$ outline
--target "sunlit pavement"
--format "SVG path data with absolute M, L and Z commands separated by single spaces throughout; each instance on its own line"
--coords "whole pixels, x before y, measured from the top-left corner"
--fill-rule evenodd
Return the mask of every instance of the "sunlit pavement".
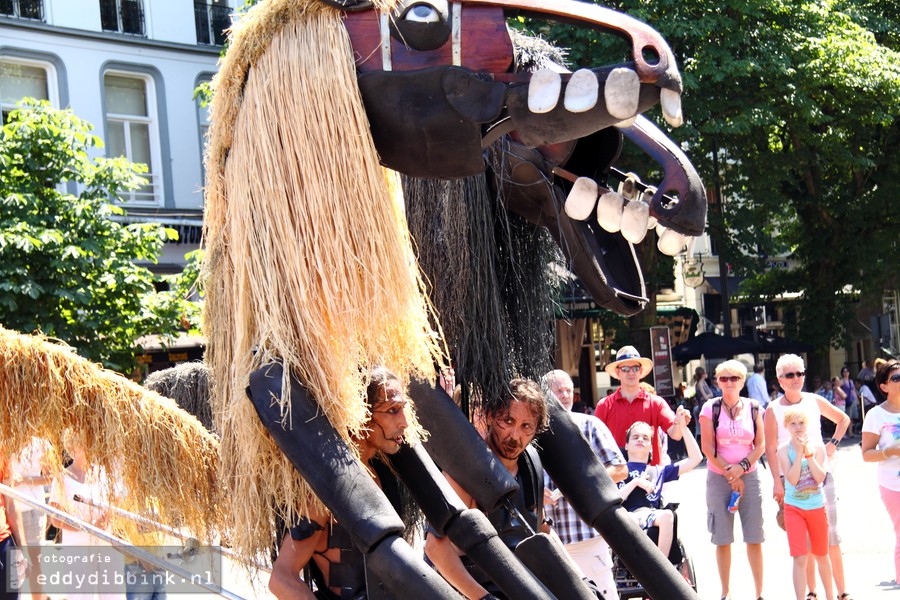
M 900 587 L 893 585 L 893 559 L 894 535 L 892 526 L 879 494 L 876 478 L 876 465 L 863 462 L 858 440 L 844 440 L 837 452 L 838 460 L 834 471 L 838 495 L 838 515 L 848 592 L 857 600 L 886 599 L 900 599 Z M 715 549 L 707 532 L 705 494 L 706 470 L 705 463 L 683 477 L 680 483 L 679 534 L 693 559 L 697 575 L 699 595 L 705 600 L 719 600 L 721 591 L 715 559 Z M 761 469 L 766 540 L 763 545 L 764 561 L 764 599 L 769 600 L 794 600 L 791 574 L 792 560 L 789 555 L 786 534 L 776 524 L 777 505 L 771 497 L 772 479 L 769 469 Z M 755 600 L 754 589 L 740 530 L 740 523 L 738 518 L 735 524 L 735 543 L 732 547 L 731 600 Z M 820 582 L 817 590 L 819 599 L 825 598 Z

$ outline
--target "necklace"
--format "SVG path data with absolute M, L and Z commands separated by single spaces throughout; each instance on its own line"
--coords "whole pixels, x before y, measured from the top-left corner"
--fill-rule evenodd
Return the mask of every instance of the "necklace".
M 799 397 L 797 401 L 795 402 L 791 401 L 787 396 L 788 395 L 784 395 L 784 399 L 787 404 L 790 405 L 794 405 L 798 404 L 803 400 L 803 396 L 801 394 Z
M 740 398 L 733 404 L 735 405 L 729 406 L 723 401 L 723 405 L 726 409 L 732 421 L 736 420 L 736 415 L 740 413 L 740 410 L 742 406 L 742 402 Z

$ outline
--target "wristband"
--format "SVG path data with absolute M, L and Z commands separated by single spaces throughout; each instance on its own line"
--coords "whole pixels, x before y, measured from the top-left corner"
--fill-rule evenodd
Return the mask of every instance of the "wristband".
M 739 462 L 739 466 L 747 473 L 750 469 L 750 463 L 748 459 L 744 458 Z
M 829 441 L 829 443 L 831 443 L 835 445 L 836 446 L 838 446 L 840 441 L 836 437 L 832 437 Z
M 806 458 L 810 458 L 814 456 L 814 453 L 810 453 L 803 456 Z

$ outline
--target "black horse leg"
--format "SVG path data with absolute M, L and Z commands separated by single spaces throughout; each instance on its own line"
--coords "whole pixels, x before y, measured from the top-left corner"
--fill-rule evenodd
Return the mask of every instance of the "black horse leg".
M 398 453 L 389 457 L 392 466 L 416 499 L 432 526 L 439 535 L 445 535 L 495 583 L 509 598 L 542 600 L 555 597 L 540 580 L 519 561 L 513 553 L 499 538 L 497 533 L 484 514 L 477 510 L 466 509 L 423 448 L 404 446 Z
M 541 435 L 538 442 L 544 467 L 581 518 L 592 525 L 599 532 L 643 586 L 650 597 L 671 600 L 699 600 L 696 593 L 622 507 L 618 491 L 603 466 L 564 409 L 553 397 L 547 400 L 550 417 L 550 429 Z
M 281 411 L 275 401 L 282 393 L 282 365 L 269 365 L 251 373 L 248 392 L 260 419 L 290 461 L 337 520 L 349 531 L 355 545 L 367 558 L 368 565 L 393 596 L 400 598 L 432 598 L 458 600 L 458 594 L 401 539 L 403 523 L 390 503 L 297 379 L 291 376 L 291 422 L 289 427 L 283 427 Z
M 512 554 L 501 542 L 485 517 L 475 511 L 468 511 L 455 520 L 448 510 L 438 517 L 438 523 L 446 523 L 446 531 L 451 540 L 485 571 L 510 598 L 530 598 L 526 590 L 514 591 L 503 586 L 522 585 L 520 571 L 527 573 L 532 581 L 539 582 L 559 598 L 591 600 L 595 597 L 575 571 L 563 549 L 544 536 L 537 535 L 520 543 Z M 424 446 L 435 461 L 475 498 L 477 504 L 490 512 L 517 489 L 518 485 L 509 472 L 496 458 L 459 409 L 444 391 L 422 382 L 415 382 L 410 385 L 410 394 L 418 407 L 417 416 L 431 435 Z M 493 535 L 495 551 L 488 551 L 487 545 L 479 552 L 484 524 Z M 423 475 L 405 480 L 411 490 L 429 479 Z M 411 450 L 394 456 L 394 460 L 412 461 Z M 437 498 L 441 491 L 436 489 L 421 492 L 428 497 Z M 437 522 L 426 512 L 433 525 Z M 414 467 L 424 472 L 426 467 Z M 425 501 L 419 501 L 420 506 L 425 507 Z M 424 463 L 425 456 L 417 460 Z M 514 557 L 521 559 L 523 566 Z

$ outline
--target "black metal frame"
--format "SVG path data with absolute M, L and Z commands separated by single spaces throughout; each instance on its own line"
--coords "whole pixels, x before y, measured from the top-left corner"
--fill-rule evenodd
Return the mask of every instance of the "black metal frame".
M 12 17 L 27 20 L 44 21 L 43 0 L 0 0 L 0 16 Z
M 144 15 L 142 0 L 100 0 L 101 24 L 102 30 L 139 36 L 145 36 Z
M 225 44 L 226 38 L 225 30 L 231 26 L 231 9 L 227 6 L 221 6 L 202 1 L 195 1 L 194 8 L 197 43 L 203 45 L 212 45 L 221 46 Z

